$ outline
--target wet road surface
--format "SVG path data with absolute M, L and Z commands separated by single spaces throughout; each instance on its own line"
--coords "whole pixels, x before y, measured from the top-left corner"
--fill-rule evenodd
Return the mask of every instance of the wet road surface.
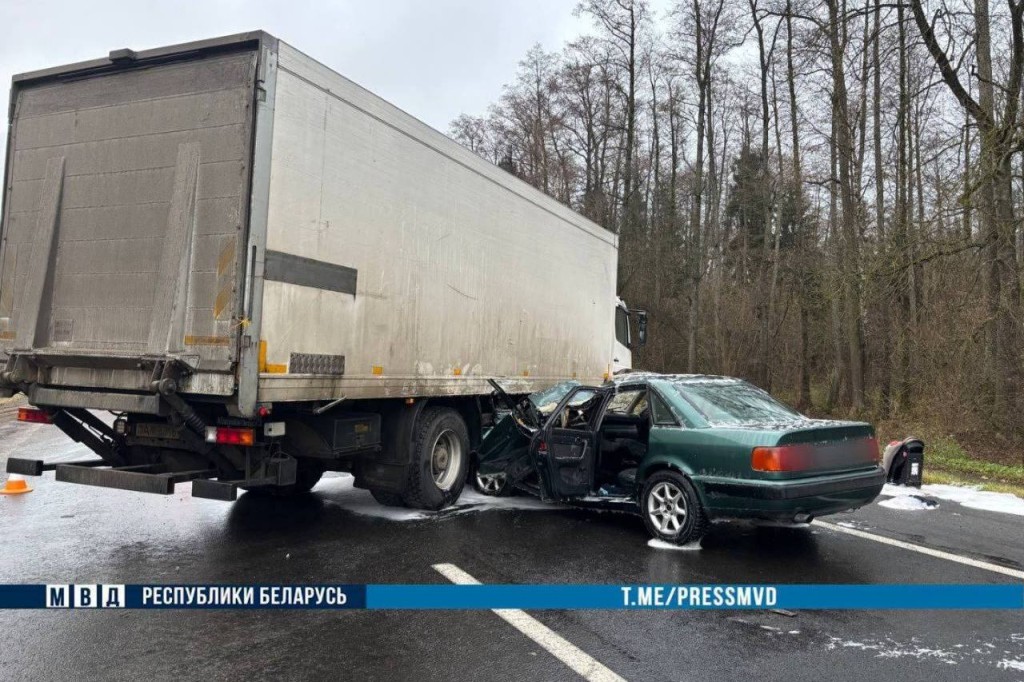
M 56 483 L 51 474 L 32 480 L 33 494 L 0 498 L 0 583 L 444 583 L 431 565 L 450 562 L 484 583 L 1020 583 L 1017 578 L 814 526 L 801 529 L 761 528 L 738 524 L 716 524 L 697 552 L 651 550 L 639 518 L 583 511 L 469 507 L 425 518 L 388 518 L 342 475 L 325 478 L 308 497 L 287 501 L 242 496 L 234 505 L 189 497 L 187 485 L 164 497 Z M 337 679 L 394 680 L 580 679 L 570 668 L 491 612 L 180 611 L 0 611 L 0 679 L 293 679 L 327 676 Z M 803 611 L 791 616 L 772 612 L 604 611 L 533 611 L 530 615 L 617 674 L 629 680 L 820 680 L 825 679 L 1024 680 L 1024 617 L 1020 611 Z M 915 513 L 873 506 L 830 518 L 829 522 L 1024 571 L 1022 518 L 943 502 L 935 509 Z M 85 453 L 52 427 L 0 422 L 0 467 L 8 456 L 81 459 Z

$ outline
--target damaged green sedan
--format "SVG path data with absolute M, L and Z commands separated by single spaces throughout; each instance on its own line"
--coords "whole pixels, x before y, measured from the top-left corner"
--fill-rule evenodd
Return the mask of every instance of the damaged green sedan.
M 512 487 L 551 501 L 639 512 L 653 537 L 679 545 L 700 540 L 711 520 L 744 518 L 797 523 L 867 505 L 879 495 L 885 480 L 873 427 L 868 423 L 810 419 L 787 407 L 757 387 L 738 379 L 720 376 L 631 373 L 598 387 L 569 382 L 516 402 L 492 381 L 497 394 L 512 410 L 485 436 L 477 453 L 479 488 L 496 495 Z

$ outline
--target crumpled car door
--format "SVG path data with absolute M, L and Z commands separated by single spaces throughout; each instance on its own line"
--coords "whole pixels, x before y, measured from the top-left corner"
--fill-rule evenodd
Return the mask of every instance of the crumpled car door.
M 578 386 L 565 396 L 556 409 L 548 418 L 538 437 L 531 440 L 531 451 L 541 476 L 542 497 L 560 500 L 584 496 L 591 492 L 594 483 L 598 452 L 597 429 L 610 393 L 607 389 L 583 386 Z
M 548 389 L 530 395 L 528 399 L 518 402 L 506 393 L 498 383 L 490 379 L 491 384 L 497 396 L 512 412 L 496 424 L 483 439 L 477 453 L 478 473 L 485 476 L 504 474 L 510 483 L 516 484 L 536 471 L 535 459 L 531 451 L 531 444 L 536 438 L 543 421 L 555 408 L 579 383 L 574 381 L 564 382 Z

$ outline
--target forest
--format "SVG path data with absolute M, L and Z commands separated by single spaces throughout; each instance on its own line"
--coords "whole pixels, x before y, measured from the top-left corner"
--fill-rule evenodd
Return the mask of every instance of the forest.
M 961 443 L 974 455 L 1017 467 L 1024 465 L 1024 369 L 1021 271 L 1024 252 L 1024 0 L 683 0 L 657 11 L 641 0 L 583 0 L 574 11 L 592 24 L 592 32 L 563 46 L 531 48 L 488 111 L 461 114 L 449 127 L 453 139 L 620 236 L 619 293 L 630 305 L 650 312 L 650 343 L 635 356 L 635 365 L 654 371 L 725 374 L 744 377 L 811 414 L 872 420 L 901 437 L 910 427 Z

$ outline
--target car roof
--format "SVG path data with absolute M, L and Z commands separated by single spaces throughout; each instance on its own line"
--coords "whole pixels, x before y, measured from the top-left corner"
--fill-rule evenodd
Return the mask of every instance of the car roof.
M 616 375 L 609 379 L 608 384 L 617 386 L 646 383 L 653 380 L 685 384 L 714 384 L 723 385 L 739 383 L 743 383 L 743 379 L 719 375 L 695 374 L 670 374 L 650 372 L 629 372 Z

